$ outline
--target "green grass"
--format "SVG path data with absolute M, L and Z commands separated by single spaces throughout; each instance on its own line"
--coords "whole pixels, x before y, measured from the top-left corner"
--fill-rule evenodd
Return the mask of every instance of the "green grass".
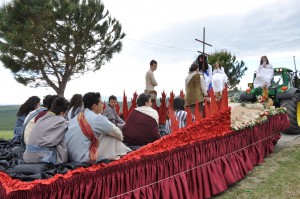
M 252 171 L 244 178 L 229 188 L 229 189 L 215 197 L 214 198 L 230 199 L 235 198 L 246 198 L 257 199 L 264 198 L 281 199 L 300 198 L 300 138 L 298 138 L 297 144 L 288 144 L 283 148 L 276 148 L 274 153 L 273 153 L 267 158 L 265 158 L 265 162 L 258 166 L 255 166 L 253 171 Z
M 13 137 L 13 131 L 0 131 L 0 138 L 6 139 L 6 140 L 14 138 Z
M 16 114 L 19 108 L 19 106 L 15 105 L 11 105 L 9 106 L 0 106 L 0 131 L 5 130 L 13 130 L 14 128 L 15 123 L 17 116 L 16 118 Z

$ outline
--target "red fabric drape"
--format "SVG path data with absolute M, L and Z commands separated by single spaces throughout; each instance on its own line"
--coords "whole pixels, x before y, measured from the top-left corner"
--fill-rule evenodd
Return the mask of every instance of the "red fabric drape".
M 136 92 L 133 94 L 133 98 L 131 100 L 131 107 L 129 109 L 128 116 L 132 110 L 137 107 L 137 100 L 138 94 Z
M 162 97 L 160 99 L 160 105 L 158 109 L 159 119 L 159 125 L 161 125 L 165 124 L 167 113 L 166 97 L 166 95 L 164 91 L 163 90 Z
M 191 111 L 189 107 L 185 107 L 185 111 L 187 112 L 186 125 L 186 126 L 190 126 L 188 125 L 192 124 L 193 120 L 193 117 Z
M 174 108 L 169 107 L 168 110 L 168 116 L 171 121 L 171 128 L 172 132 L 174 132 L 178 130 L 179 128 L 179 123 L 177 119 L 176 118 L 175 113 L 173 109 Z
M 126 97 L 125 91 L 124 90 L 123 99 L 122 113 L 124 121 L 126 121 L 129 113 L 128 112 L 127 95 Z
M 99 139 L 97 139 L 91 127 L 87 121 L 86 120 L 84 114 L 84 112 L 80 112 L 78 115 L 78 122 L 81 129 L 84 135 L 90 140 L 89 153 L 90 160 L 95 163 L 97 159 L 97 151 L 99 144 Z
M 96 165 L 86 168 L 81 168 L 71 171 L 64 175 L 59 174 L 50 179 L 44 180 L 39 180 L 27 183 L 12 179 L 6 174 L 0 172 L 1 183 L 0 188 L 0 198 L 6 198 L 108 198 L 112 197 L 119 198 L 208 198 L 225 190 L 229 186 L 242 178 L 257 164 L 262 162 L 264 157 L 272 152 L 277 141 L 280 137 L 279 132 L 289 127 L 287 114 L 281 114 L 273 116 L 265 123 L 240 131 L 230 131 L 226 123 L 230 114 L 230 108 L 220 113 L 209 118 L 205 118 L 162 138 L 155 142 L 145 146 L 138 150 L 128 154 L 121 159 L 113 162 L 108 165 Z M 220 123 L 224 126 L 218 125 Z

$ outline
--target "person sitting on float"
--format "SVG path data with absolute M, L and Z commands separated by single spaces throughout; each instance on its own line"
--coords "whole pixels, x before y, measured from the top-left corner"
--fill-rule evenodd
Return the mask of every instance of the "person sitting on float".
M 83 101 L 85 110 L 81 112 L 72 119 L 70 121 L 68 128 L 68 130 L 65 135 L 65 141 L 67 145 L 68 149 L 68 153 L 69 161 L 74 162 L 86 163 L 93 164 L 99 162 L 103 162 L 107 163 L 113 160 L 118 160 L 122 156 L 126 154 L 131 151 L 130 148 L 126 147 L 123 142 L 123 135 L 121 130 L 112 123 L 106 117 L 102 115 L 103 109 L 103 104 L 100 93 L 88 92 L 83 97 Z
M 24 130 L 22 136 L 22 140 L 25 144 L 26 145 L 28 144 L 28 140 L 34 126 L 38 120 L 39 119 L 44 116 L 47 112 L 51 110 L 51 108 L 53 101 L 59 96 L 55 95 L 47 95 L 43 100 L 43 107 L 41 107 L 32 112 L 26 117 L 24 125 L 23 124 Z
M 160 139 L 160 135 L 158 125 L 158 112 L 152 108 L 151 96 L 147 93 L 141 93 L 137 99 L 137 103 L 138 107 L 132 110 L 127 119 L 125 125 L 122 130 L 125 137 L 124 142 L 128 147 L 129 145 L 132 149 L 136 149 L 142 146 Z
M 121 129 L 122 129 L 125 124 L 125 123 L 120 117 L 116 111 L 117 100 L 116 96 L 112 95 L 109 98 L 109 102 L 105 109 L 103 113 L 103 115 L 107 117 L 109 121 L 110 121 L 114 124 Z
M 14 129 L 14 135 L 12 141 L 13 142 L 23 142 L 22 139 L 25 127 L 29 121 L 28 116 L 34 111 L 40 108 L 40 98 L 36 96 L 31 96 L 21 105 L 17 113 L 17 117 Z
M 186 113 L 184 105 L 185 104 L 184 99 L 180 98 L 181 97 L 176 97 L 173 102 L 173 105 L 172 105 L 176 118 L 176 119 L 178 122 L 179 128 L 182 128 L 186 126 L 187 111 Z M 171 120 L 167 118 L 165 126 L 166 128 L 166 134 L 170 134 L 172 132 L 171 125 Z
M 82 95 L 80 94 L 74 94 L 71 99 L 70 102 L 70 104 L 67 112 L 66 115 L 67 120 L 69 121 L 74 118 L 77 114 L 84 110 L 83 102 L 82 99 Z
M 273 67 L 269 62 L 268 58 L 266 56 L 262 56 L 260 61 L 260 65 L 259 67 L 256 71 L 256 76 L 254 80 L 254 88 L 262 88 L 263 91 L 262 96 L 263 97 L 266 99 L 268 98 L 268 91 L 267 86 L 268 88 L 271 84 L 271 80 L 273 79 L 274 73 Z M 261 92 L 260 90 L 259 92 Z
M 28 139 L 28 144 L 26 145 L 26 149 L 23 155 L 24 162 L 27 163 L 39 163 L 37 162 L 56 164 L 66 163 L 68 160 L 68 156 L 67 147 L 64 141 L 64 136 L 68 126 L 67 122 L 65 118 L 65 114 L 68 108 L 69 103 L 66 99 L 62 97 L 57 97 L 54 101 L 51 107 L 51 111 L 48 111 L 44 116 L 40 118 L 34 126 Z

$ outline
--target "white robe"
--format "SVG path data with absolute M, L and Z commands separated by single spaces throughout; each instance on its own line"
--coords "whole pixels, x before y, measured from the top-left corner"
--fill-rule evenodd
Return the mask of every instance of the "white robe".
M 212 83 L 213 91 L 216 92 L 222 92 L 225 87 L 226 81 L 227 83 L 228 78 L 224 71 L 224 69 L 222 66 L 220 71 L 220 69 L 218 69 L 214 70 L 212 77 Z
M 123 135 L 120 129 L 118 128 L 112 123 L 104 116 L 100 114 L 96 114 L 88 108 L 84 110 L 85 117 L 94 132 L 95 136 L 99 139 L 100 143 L 98 149 L 98 154 L 97 161 L 105 159 L 112 160 L 116 160 L 127 153 L 132 151 L 122 143 Z M 78 114 L 72 119 L 71 119 L 69 124 L 68 129 L 65 135 L 65 141 L 67 145 L 68 149 L 69 162 L 87 162 L 90 160 L 89 153 L 90 140 L 83 134 L 79 125 L 78 120 Z
M 208 69 L 206 74 L 205 72 L 204 74 L 205 85 L 207 92 L 209 88 L 209 86 L 212 82 L 212 67 L 209 63 L 208 65 Z
M 259 67 L 256 71 L 256 76 L 254 82 L 254 88 L 256 88 L 264 86 L 269 86 L 271 85 L 271 81 L 274 75 L 274 71 L 272 66 L 273 65 L 269 64 L 264 67 L 263 65 L 259 66 Z

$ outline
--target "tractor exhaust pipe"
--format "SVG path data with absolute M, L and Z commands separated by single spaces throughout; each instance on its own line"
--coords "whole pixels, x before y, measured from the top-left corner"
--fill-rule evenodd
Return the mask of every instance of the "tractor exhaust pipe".
M 298 84 L 299 86 L 298 81 L 298 73 L 295 60 L 295 56 L 293 56 L 294 63 L 295 69 L 295 75 L 294 80 L 296 89 L 297 88 L 299 88 Z

